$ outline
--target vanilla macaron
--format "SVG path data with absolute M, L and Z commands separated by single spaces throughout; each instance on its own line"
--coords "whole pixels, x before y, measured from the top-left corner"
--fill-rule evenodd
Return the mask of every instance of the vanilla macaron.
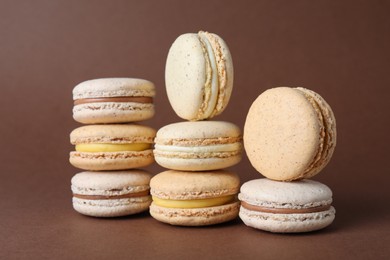
M 242 146 L 242 139 L 240 129 L 232 123 L 220 121 L 197 121 L 195 122 L 185 122 L 175 123 L 165 126 L 158 130 L 155 140 L 155 145 L 154 154 L 156 162 L 160 165 L 166 168 L 175 170 L 196 171 L 203 171 L 220 169 L 232 166 L 236 164 L 241 160 Z
M 251 163 L 256 170 L 266 177 L 274 180 L 287 181 L 309 178 L 320 172 L 330 161 L 336 145 L 336 121 L 331 108 L 321 96 L 311 90 L 300 88 L 279 87 L 265 91 L 255 100 L 250 109 L 247 116 L 244 129 L 244 144 L 246 152 Z
M 156 131 L 152 128 L 135 124 L 114 124 L 110 125 L 90 125 L 77 128 L 71 132 L 70 137 L 71 143 L 75 145 L 75 151 L 70 152 L 70 163 L 74 166 L 81 169 L 94 171 L 109 170 L 118 170 L 138 168 L 146 166 L 154 162 L 152 147 Z
M 209 119 L 221 113 L 226 107 L 230 98 L 233 86 L 233 64 L 231 55 L 227 46 L 223 39 L 215 34 L 201 31 L 198 33 L 189 33 L 179 36 L 172 45 L 169 51 L 166 63 L 165 78 L 167 94 L 171 105 L 178 116 L 184 119 L 193 121 L 198 120 Z
M 72 201 L 74 209 L 78 212 L 85 215 L 97 217 L 115 217 L 129 215 L 148 210 L 151 200 L 149 183 L 151 178 L 151 174 L 145 171 L 139 170 L 132 170 L 130 171 L 96 172 L 82 172 L 75 175 L 71 181 L 71 188 L 73 195 Z
M 74 119 L 79 122 L 85 124 L 110 123 L 122 123 L 140 121 L 150 119 L 154 114 L 153 98 L 155 95 L 155 88 L 153 83 L 147 80 L 131 78 L 104 78 L 85 81 L 79 84 L 73 89 L 73 97 L 74 101 L 73 114 Z
M 173 225 L 190 226 L 200 226 L 216 224 L 226 222 L 236 218 L 239 211 L 239 203 L 236 197 L 239 190 L 239 177 L 235 173 L 224 171 L 217 171 L 193 173 L 189 172 L 169 170 L 156 175 L 152 178 L 150 183 L 153 202 L 150 207 L 150 213 L 156 220 Z
M 264 178 L 249 181 L 243 184 L 238 197 L 241 203 L 239 216 L 247 226 L 267 231 L 284 233 L 305 232 L 317 230 L 321 229 L 331 224 L 335 217 L 335 210 L 332 204 L 332 192 L 325 184 L 311 180 L 305 180 L 290 182 L 281 182 Z

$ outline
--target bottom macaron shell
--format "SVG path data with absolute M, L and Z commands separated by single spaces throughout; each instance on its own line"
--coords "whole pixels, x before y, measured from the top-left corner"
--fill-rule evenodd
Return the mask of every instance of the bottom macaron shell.
M 259 212 L 253 211 L 246 209 L 241 206 L 240 209 L 239 216 L 244 223 L 248 226 L 258 229 L 278 233 L 291 233 L 308 232 L 318 230 L 326 227 L 332 223 L 335 217 L 335 210 L 332 206 L 329 210 L 320 212 L 313 213 L 299 214 L 278 214 Z
M 69 162 L 74 166 L 81 169 L 94 171 L 115 170 L 120 170 L 138 168 L 150 165 L 154 162 L 153 154 L 152 150 L 145 150 L 147 151 L 135 152 L 105 152 L 95 153 L 71 151 L 70 156 Z
M 146 197 L 134 198 L 117 199 L 103 200 L 89 200 L 77 198 L 73 197 L 72 201 L 73 203 L 73 208 L 78 212 L 85 215 L 96 217 L 116 217 L 130 215 L 142 212 L 147 210 L 151 203 L 151 196 L 144 196 Z
M 202 208 L 182 209 L 184 208 L 167 208 L 158 206 L 154 203 L 151 204 L 150 209 L 150 213 L 152 217 L 159 221 L 173 225 L 186 226 L 201 226 L 212 225 L 226 222 L 234 219 L 238 216 L 239 210 L 239 202 L 236 202 L 225 205 L 212 207 Z
M 174 170 L 195 171 L 207 171 L 212 170 L 223 169 L 235 165 L 241 161 L 241 155 L 238 155 L 225 158 L 218 158 L 196 159 L 188 159 L 172 158 L 162 157 L 155 154 L 155 159 L 158 164 L 163 167 Z

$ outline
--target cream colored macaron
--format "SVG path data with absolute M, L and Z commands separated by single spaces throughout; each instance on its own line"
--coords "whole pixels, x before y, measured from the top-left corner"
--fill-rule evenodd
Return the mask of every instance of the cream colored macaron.
M 175 170 L 196 171 L 203 171 L 220 169 L 232 166 L 236 164 L 241 160 L 242 148 L 242 139 L 240 129 L 232 123 L 220 121 L 198 121 L 194 122 L 184 122 L 176 123 L 165 126 L 158 130 L 155 140 L 155 144 L 154 155 L 157 163 L 166 168 Z
M 198 33 L 189 33 L 179 36 L 172 45 L 169 51 L 166 63 L 165 78 L 167 94 L 171 105 L 178 116 L 184 119 L 194 121 L 198 120 L 209 119 L 221 113 L 226 107 L 230 98 L 233 86 L 233 64 L 231 55 L 227 46 L 223 39 L 215 34 L 201 31 Z
M 239 177 L 234 173 L 226 171 L 214 171 L 193 173 L 189 172 L 169 170 L 156 175 L 151 180 L 150 184 L 152 197 L 153 201 L 150 207 L 150 214 L 157 220 L 174 225 L 191 226 L 201 226 L 221 223 L 232 220 L 238 216 L 239 204 L 236 196 L 239 190 Z
M 138 168 L 146 166 L 154 162 L 152 147 L 156 131 L 152 128 L 135 124 L 115 124 L 111 125 L 91 125 L 80 127 L 72 131 L 70 135 L 71 143 L 75 145 L 75 151 L 70 152 L 70 163 L 74 166 L 81 169 L 94 171 L 107 170 L 118 170 Z
M 151 197 L 149 193 L 150 188 L 149 183 L 151 178 L 151 174 L 145 171 L 139 170 L 131 170 L 127 171 L 116 171 L 94 172 L 82 172 L 75 175 L 71 181 L 71 188 L 73 195 L 73 206 L 76 211 L 85 215 L 97 217 L 115 217 L 135 214 L 147 210 L 151 202 Z
M 279 87 L 267 90 L 256 99 L 249 110 L 244 127 L 244 144 L 247 155 L 254 168 L 266 177 L 275 180 L 288 181 L 312 177 L 321 171 L 330 161 L 336 145 L 336 121 L 331 108 L 321 96 L 311 90 L 300 88 Z
M 74 107 L 73 108 L 73 116 L 76 121 L 86 124 L 109 123 L 123 123 L 140 121 L 150 119 L 154 114 L 153 98 L 155 95 L 155 88 L 153 83 L 147 80 L 131 78 L 104 78 L 85 81 L 77 85 L 73 90 Z

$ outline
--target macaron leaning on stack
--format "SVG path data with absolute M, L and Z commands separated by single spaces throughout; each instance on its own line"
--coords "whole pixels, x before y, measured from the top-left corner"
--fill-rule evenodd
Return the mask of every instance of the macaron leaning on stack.
M 77 128 L 70 134 L 71 143 L 75 145 L 75 150 L 70 153 L 70 162 L 73 166 L 87 171 L 76 174 L 72 179 L 73 208 L 81 214 L 98 217 L 113 217 L 129 215 L 147 210 L 151 202 L 151 197 L 149 193 L 149 182 L 152 174 L 135 168 L 146 166 L 154 162 L 152 147 L 156 132 L 153 128 L 133 123 L 151 118 L 154 114 L 153 98 L 155 94 L 154 85 L 150 81 L 130 78 L 106 78 L 86 81 L 76 86 L 73 91 L 74 106 L 73 111 L 73 116 L 76 121 L 88 125 Z
M 231 220 L 238 216 L 239 205 L 236 197 L 238 190 L 239 177 L 235 174 L 221 169 L 235 165 L 241 160 L 242 146 L 242 138 L 240 129 L 230 122 L 214 121 L 207 120 L 222 113 L 229 101 L 233 86 L 233 65 L 231 55 L 225 42 L 218 35 L 202 31 L 196 34 L 192 33 L 184 34 L 178 37 L 170 48 L 167 58 L 165 76 L 167 94 L 172 107 L 178 116 L 189 121 L 174 123 L 160 128 L 156 135 L 154 154 L 157 163 L 170 170 L 154 176 L 151 181 L 151 192 L 153 196 L 153 201 L 150 207 L 150 213 L 157 220 L 174 225 L 197 226 L 217 224 Z M 229 194 L 219 193 L 224 189 L 229 189 Z M 167 175 L 172 185 L 167 183 Z
M 335 217 L 335 209 L 331 206 L 332 198 L 332 192 L 327 186 L 315 181 L 305 180 L 318 174 L 329 162 L 333 154 L 336 144 L 336 121 L 331 108 L 321 96 L 311 90 L 300 88 L 279 87 L 267 90 L 256 99 L 249 110 L 244 127 L 244 143 L 247 155 L 253 167 L 268 179 L 260 179 L 249 181 L 242 186 L 239 198 L 242 203 L 240 210 L 240 217 L 246 225 L 263 230 L 274 232 L 304 232 L 318 230 L 331 224 Z

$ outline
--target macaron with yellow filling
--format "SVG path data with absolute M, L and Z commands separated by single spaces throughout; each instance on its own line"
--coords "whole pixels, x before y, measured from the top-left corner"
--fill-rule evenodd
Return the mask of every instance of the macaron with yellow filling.
M 150 119 L 154 114 L 153 98 L 155 95 L 155 88 L 153 83 L 147 80 L 131 78 L 104 78 L 100 79 L 95 79 L 86 81 L 79 84 L 73 89 L 73 101 L 74 99 L 73 115 L 74 119 L 79 122 L 85 124 L 110 123 L 123 123 L 140 121 Z
M 242 146 L 242 138 L 240 129 L 232 123 L 220 121 L 201 121 L 189 122 L 187 121 L 168 125 L 159 129 L 156 135 L 154 154 L 157 163 L 166 168 L 175 170 L 196 171 L 204 171 L 221 169 L 235 165 L 241 160 Z
M 90 125 L 77 128 L 71 132 L 70 137 L 71 142 L 75 147 L 75 151 L 70 152 L 70 163 L 74 166 L 81 169 L 94 171 L 109 170 L 120 170 L 137 168 L 146 166 L 154 162 L 152 148 L 153 142 L 156 132 L 153 128 L 135 124 L 114 124 L 112 125 Z
M 85 215 L 97 217 L 116 217 L 134 214 L 145 211 L 149 208 L 151 201 L 149 182 L 150 182 L 151 174 L 145 171 L 139 170 L 128 170 L 130 171 L 94 172 L 82 172 L 75 175 L 71 181 L 71 188 L 73 195 L 72 201 L 74 209 L 78 212 Z
M 156 220 L 173 225 L 190 226 L 200 226 L 216 224 L 230 221 L 238 216 L 239 207 L 239 203 L 237 199 L 237 194 L 239 190 L 239 177 L 234 173 L 226 171 L 213 171 L 193 173 L 189 172 L 168 170 L 157 175 L 152 178 L 150 184 L 152 197 L 153 201 L 150 207 L 150 213 Z
M 166 63 L 165 78 L 167 94 L 171 105 L 178 116 L 184 119 L 193 121 L 200 120 L 209 119 L 222 113 L 228 104 L 233 88 L 233 63 L 231 55 L 227 45 L 221 37 L 213 33 L 201 31 L 197 33 L 189 33 L 181 35 L 174 41 L 169 51 Z
M 264 178 L 249 181 L 243 184 L 239 195 L 238 196 L 241 202 L 241 206 L 239 215 L 242 220 L 247 226 L 266 231 L 281 233 L 286 233 L 307 232 L 321 229 L 326 227 L 332 223 L 335 217 L 335 210 L 332 204 L 332 191 L 325 185 L 319 182 L 311 180 L 306 180 L 287 182 L 274 181 L 269 179 Z

